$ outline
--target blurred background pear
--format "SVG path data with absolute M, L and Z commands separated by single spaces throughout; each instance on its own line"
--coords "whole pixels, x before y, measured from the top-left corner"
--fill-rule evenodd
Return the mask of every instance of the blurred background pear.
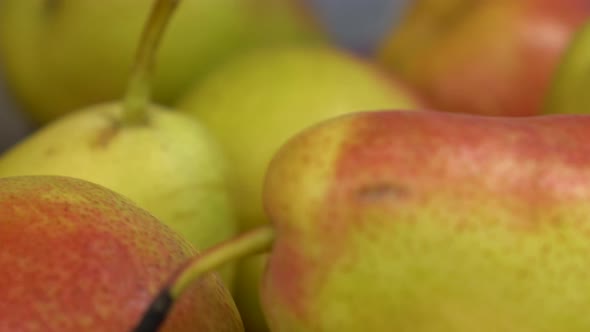
M 541 113 L 545 96 L 549 91 L 550 82 L 559 61 L 576 31 L 590 16 L 590 0 L 415 0 L 410 3 L 400 24 L 393 27 L 379 48 L 377 59 L 413 87 L 437 109 L 442 111 L 489 115 L 524 116 Z
M 92 0 L 1 0 L 0 5 L 0 57 L 2 69 L 6 74 L 9 88 L 24 110 L 35 122 L 45 123 L 61 115 L 89 104 L 115 99 L 122 95 L 140 33 L 152 2 L 141 0 L 96 1 Z M 179 3 L 178 13 L 163 43 L 154 85 L 155 101 L 166 104 L 172 103 L 191 84 L 235 54 L 264 45 L 304 42 L 322 40 L 323 36 L 317 23 L 303 1 L 289 0 L 186 0 Z M 94 83 L 87 84 L 90 77 Z
M 302 28 L 301 39 L 295 35 L 294 41 L 287 40 L 287 43 L 300 43 L 315 42 L 319 39 L 324 41 L 326 31 L 330 41 L 361 54 L 367 55 L 371 52 L 382 37 L 383 32 L 395 24 L 401 10 L 410 0 L 303 0 L 304 4 L 304 21 L 311 20 L 313 26 L 307 25 Z M 24 68 L 28 75 L 34 77 L 39 76 L 31 83 L 34 87 L 39 88 L 44 85 L 50 90 L 45 98 L 53 98 L 51 90 L 57 89 L 61 91 L 66 88 L 53 87 L 58 81 L 59 75 L 47 84 L 48 74 L 42 73 L 48 69 L 36 73 L 34 68 L 39 68 L 39 63 L 25 64 L 28 62 L 43 61 L 48 65 L 49 63 L 30 51 L 40 48 L 37 25 L 35 18 L 37 13 L 41 12 L 40 0 L 26 0 L 22 1 L 6 0 L 0 0 L 1 16 L 0 25 L 7 26 L 11 24 L 15 26 L 9 30 L 3 30 L 0 42 L 13 43 L 11 49 L 24 49 L 24 52 L 15 51 L 10 54 L 23 59 L 11 58 L 16 64 L 10 65 L 19 68 Z M 25 110 L 30 111 L 30 107 L 23 98 L 16 98 L 17 86 L 27 83 L 26 79 L 21 78 L 17 81 L 13 74 L 8 77 L 7 72 L 8 62 L 0 56 L 0 89 L 0 151 L 6 150 L 38 127 L 39 123 L 32 120 Z M 214 33 L 219 30 L 206 26 L 213 24 L 209 15 L 201 14 L 207 17 L 200 19 L 204 28 L 200 30 L 185 30 L 189 34 L 184 38 L 192 43 L 204 39 L 203 45 L 208 40 L 207 31 Z M 118 61 L 115 54 L 101 58 L 99 63 L 107 70 Z M 203 52 L 209 55 L 218 51 L 193 50 L 183 39 L 181 44 L 182 52 L 199 54 Z M 220 6 L 233 1 L 221 0 L 216 1 L 202 0 L 199 6 L 204 11 L 212 4 Z M 122 34 L 130 35 L 130 32 L 119 29 L 116 34 L 114 28 L 103 31 L 109 34 L 105 38 L 111 37 L 120 40 Z M 109 26 L 117 24 L 127 26 L 128 23 L 113 19 L 113 15 L 120 15 L 128 11 L 118 11 L 109 18 Z M 100 2 L 108 6 L 116 6 L 120 8 L 131 1 L 120 1 L 116 2 Z M 30 103 L 39 104 L 41 108 L 48 107 L 41 101 L 42 97 L 37 96 Z M 123 64 L 118 64 L 116 76 L 120 77 L 126 69 Z M 83 88 L 75 86 L 70 90 L 82 96 L 92 91 L 85 91 L 83 95 L 78 90 Z M 271 0 L 241 0 L 246 3 L 253 1 L 259 4 L 264 4 Z M 186 11 L 191 4 L 182 2 L 180 11 Z M 67 3 L 67 0 L 48 0 L 47 3 Z M 105 72 L 97 72 L 104 81 L 109 79 Z M 186 62 L 196 61 L 197 67 L 202 60 L 193 57 L 188 61 L 184 58 Z M 181 34 L 185 31 L 180 28 L 174 28 L 175 22 L 171 27 Z M 96 20 L 100 20 L 102 28 L 106 13 Z M 6 12 L 9 5 L 20 9 Z M 79 102 L 84 101 L 74 96 L 68 96 L 64 99 L 74 98 Z M 81 1 L 68 4 L 68 7 L 77 6 Z M 183 69 L 182 75 L 190 75 L 190 71 Z M 25 18 L 19 19 L 15 13 L 21 13 Z M 81 75 L 89 69 L 80 67 Z M 130 61 L 130 53 L 122 54 L 128 57 L 126 61 Z M 108 40 L 100 40 L 105 45 L 109 45 Z M 128 50 L 130 46 L 124 43 L 123 47 Z M 278 0 L 278 3 L 286 4 L 285 0 Z M 311 38 L 306 31 L 311 28 Z M 320 30 L 319 37 L 316 33 L 318 26 Z M 221 20 L 225 15 L 216 15 Z M 275 7 L 275 11 L 286 7 Z M 254 24 L 259 24 L 260 20 L 254 20 Z M 179 15 L 191 16 L 191 13 Z M 185 20 L 177 17 L 176 21 Z M 77 78 L 76 73 L 69 73 Z M 173 37 L 178 41 L 181 37 Z M 42 90 L 37 94 L 45 94 Z M 264 33 L 274 33 L 266 30 Z M 60 42 L 62 48 L 65 42 Z M 115 90 L 109 89 L 111 94 Z M 230 53 L 229 58 L 235 53 Z M 44 33 L 47 35 L 56 33 Z M 80 51 L 78 47 L 73 49 Z M 167 67 L 175 67 L 168 64 Z M 78 108 L 87 105 L 79 105 Z M 78 35 L 83 36 L 81 31 Z M 110 65 L 104 64 L 108 61 Z M 25 76 L 23 72 L 20 76 Z M 128 16 L 133 14 L 124 14 Z M 299 16 L 296 21 L 299 22 Z M 190 25 L 190 22 L 184 24 Z

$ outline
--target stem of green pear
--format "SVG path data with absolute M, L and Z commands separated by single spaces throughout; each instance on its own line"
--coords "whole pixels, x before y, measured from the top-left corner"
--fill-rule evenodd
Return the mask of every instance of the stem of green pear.
M 204 251 L 200 254 L 192 258 L 175 273 L 152 302 L 142 317 L 140 321 L 132 331 L 135 332 L 157 332 L 159 328 L 163 323 L 173 306 L 175 302 L 192 283 L 204 274 L 215 269 L 228 262 L 248 256 L 269 251 L 275 239 L 275 229 L 270 225 L 264 225 L 219 244 Z
M 180 0 L 156 0 L 142 34 L 127 89 L 124 99 L 124 108 L 122 120 L 124 125 L 133 125 L 147 122 L 147 107 L 149 106 L 151 97 L 151 81 L 155 65 L 156 53 L 165 30 L 179 1 Z

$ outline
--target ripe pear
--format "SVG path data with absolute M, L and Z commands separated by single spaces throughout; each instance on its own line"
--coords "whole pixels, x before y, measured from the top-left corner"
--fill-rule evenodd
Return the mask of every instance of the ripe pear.
M 545 113 L 559 113 L 563 114 L 590 113 L 590 97 L 586 91 L 589 80 L 588 75 L 590 71 L 590 19 L 584 26 L 579 29 L 559 63 L 558 68 L 552 80 L 550 92 L 546 98 Z
M 524 116 L 542 113 L 544 99 L 549 90 L 550 81 L 560 58 L 575 32 L 590 16 L 590 2 L 586 0 L 426 0 L 413 1 L 400 24 L 393 27 L 379 48 L 377 58 L 380 63 L 389 68 L 413 87 L 437 109 L 443 111 L 490 115 Z
M 126 198 L 104 187 L 76 178 L 47 176 L 0 178 L 0 271 L 0 331 L 45 331 L 49 332 L 110 331 L 128 331 L 133 326 L 152 298 L 173 271 L 196 252 L 189 243 L 150 214 Z M 243 331 L 243 326 L 229 292 L 214 273 L 208 273 L 190 286 L 190 290 L 182 297 L 162 331 L 178 332 L 185 331 Z
M 587 263 L 590 252 L 590 146 L 584 143 L 589 134 L 590 116 L 564 115 L 517 117 L 496 117 L 428 111 L 417 112 L 377 111 L 343 115 L 318 124 L 300 133 L 282 147 L 269 166 L 265 184 L 264 203 L 272 226 L 264 226 L 222 245 L 187 264 L 164 289 L 174 299 L 203 271 L 246 254 L 270 251 L 261 291 L 263 308 L 272 331 L 317 331 L 510 332 L 584 332 L 590 330 L 590 297 L 590 268 Z
M 192 116 L 205 126 L 221 145 L 230 165 L 235 165 L 229 171 L 240 226 L 243 231 L 267 223 L 262 206 L 262 193 L 264 173 L 273 155 L 289 137 L 305 127 L 332 116 L 367 109 L 406 108 L 422 108 L 421 103 L 403 84 L 388 77 L 375 66 L 340 49 L 324 46 L 291 46 L 253 51 L 230 62 L 195 86 L 191 92 L 182 98 L 177 108 Z M 264 324 L 261 313 L 253 310 L 257 305 L 257 286 L 262 267 L 261 257 L 240 263 L 235 295 L 246 326 L 255 331 L 262 331 Z
M 2 66 L 7 75 L 8 87 L 33 120 L 42 124 L 87 105 L 119 98 L 125 91 L 128 69 L 133 62 L 135 41 L 139 38 L 152 1 L 138 0 L 1 0 L 0 5 L 0 57 Z M 292 0 L 184 0 L 180 5 L 177 17 L 171 24 L 168 36 L 162 45 L 160 63 L 155 73 L 154 94 L 157 102 L 169 105 L 191 85 L 227 59 L 246 50 L 261 46 L 324 41 L 324 33 L 304 1 Z
M 164 7 L 160 4 L 175 4 L 176 0 L 157 0 L 151 19 L 146 26 L 146 34 L 141 45 L 136 69 L 130 80 L 128 94 L 124 100 L 90 106 L 67 115 L 45 126 L 17 144 L 0 156 L 0 176 L 33 175 L 60 175 L 81 178 L 104 186 L 129 197 L 183 236 L 198 249 L 206 248 L 236 233 L 237 223 L 227 183 L 227 164 L 219 146 L 211 136 L 197 121 L 185 115 L 149 102 L 147 70 L 153 66 L 150 60 L 157 45 L 151 33 L 158 30 L 151 23 L 158 21 Z M 233 277 L 233 267 L 223 271 L 224 280 L 230 284 Z

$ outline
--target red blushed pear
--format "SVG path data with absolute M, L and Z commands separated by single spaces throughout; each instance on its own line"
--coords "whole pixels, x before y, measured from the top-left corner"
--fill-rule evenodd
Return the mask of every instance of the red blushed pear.
M 486 116 L 435 112 L 376 111 L 351 114 L 330 119 L 303 131 L 284 145 L 270 164 L 265 182 L 264 201 L 272 226 L 263 226 L 204 253 L 171 278 L 159 299 L 174 299 L 201 273 L 231 259 L 255 252 L 270 251 L 261 291 L 264 312 L 272 331 L 382 331 L 451 332 L 484 331 L 534 332 L 545 331 L 584 332 L 590 330 L 590 296 L 590 268 L 587 263 L 590 252 L 590 146 L 584 144 L 590 132 L 590 117 L 571 115 L 537 116 L 523 118 Z M 156 305 L 144 318 L 163 313 Z
M 584 262 L 590 251 L 590 210 L 586 207 L 590 194 L 590 148 L 580 146 L 590 127 L 590 117 L 540 117 L 517 119 L 421 112 L 376 112 L 339 118 L 312 128 L 287 144 L 270 166 L 265 191 L 265 202 L 269 216 L 276 226 L 276 238 L 261 295 L 271 329 L 281 331 L 295 325 L 299 331 L 420 331 L 587 331 L 590 321 L 584 314 L 590 307 L 590 301 L 578 295 L 590 289 L 590 270 Z M 319 146 L 324 147 L 323 156 L 317 155 Z
M 187 259 L 197 253 L 189 243 L 147 212 L 119 194 L 89 182 L 73 178 L 46 176 L 0 178 L 0 272 L 0 331 L 44 331 L 48 332 L 111 331 L 128 331 L 141 314 L 166 278 Z M 229 293 L 216 274 L 208 273 L 198 280 L 181 299 L 162 331 L 178 332 L 185 331 L 243 331 L 239 315 Z
M 590 18 L 590 2 L 586 0 L 452 0 L 418 0 L 411 5 L 401 23 L 393 28 L 378 50 L 378 60 L 412 85 L 439 110 L 474 114 L 520 116 L 537 114 L 541 113 L 542 102 L 549 89 L 549 83 L 559 60 L 574 33 L 584 21 Z

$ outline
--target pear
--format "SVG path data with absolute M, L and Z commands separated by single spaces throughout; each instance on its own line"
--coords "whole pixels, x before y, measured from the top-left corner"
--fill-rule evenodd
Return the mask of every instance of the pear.
M 227 164 L 218 144 L 199 123 L 187 116 L 149 102 L 149 72 L 159 36 L 165 25 L 166 6 L 174 6 L 175 0 L 158 0 L 154 8 L 138 53 L 137 66 L 130 80 L 128 94 L 123 101 L 93 105 L 69 114 L 45 126 L 0 156 L 0 176 L 35 175 L 59 175 L 81 178 L 104 186 L 129 197 L 183 236 L 198 249 L 208 247 L 235 234 L 237 223 L 227 184 L 226 173 Z M 232 283 L 233 269 L 228 268 L 223 273 L 224 281 Z
M 584 295 L 590 290 L 590 268 L 586 262 L 590 252 L 590 147 L 583 143 L 589 134 L 590 116 L 564 115 L 517 117 L 497 117 L 439 112 L 376 111 L 351 114 L 333 118 L 304 130 L 282 147 L 268 168 L 263 199 L 272 226 L 263 226 L 208 251 L 182 267 L 163 289 L 169 298 L 175 299 L 201 272 L 251 253 L 270 252 L 261 290 L 264 311 L 272 331 L 377 331 L 454 332 L 479 331 L 536 332 L 545 331 L 582 332 L 590 330 L 590 298 Z
M 207 128 L 223 148 L 230 165 L 236 165 L 229 170 L 233 194 L 241 229 L 245 230 L 267 223 L 261 202 L 264 173 L 273 155 L 288 138 L 300 130 L 318 121 L 337 115 L 367 109 L 405 108 L 410 109 L 423 108 L 421 101 L 400 82 L 388 77 L 372 64 L 341 49 L 325 46 L 287 46 L 283 47 L 253 51 L 235 59 L 213 73 L 182 98 L 176 108 L 195 118 Z M 265 325 L 260 311 L 253 310 L 258 306 L 257 293 L 259 276 L 262 272 L 263 258 L 255 258 L 240 263 L 234 294 L 247 329 L 262 331 Z
M 188 258 L 197 254 L 193 247 L 180 236 L 130 200 L 106 188 L 80 179 L 51 176 L 27 176 L 0 179 L 0 271 L 0 331 L 45 331 L 49 332 L 110 331 L 128 331 L 148 305 L 151 299 L 173 271 Z M 229 292 L 214 273 L 207 273 L 184 294 L 161 331 L 179 332 L 184 331 L 243 331 L 243 326 Z
M 149 13 L 151 1 L 139 0 L 1 0 L 0 5 L 0 57 L 2 66 L 7 75 L 8 86 L 29 116 L 38 124 L 45 124 L 59 116 L 90 104 L 110 101 L 120 97 L 125 91 L 128 69 L 133 62 L 134 46 L 141 33 L 142 26 Z M 193 83 L 234 55 L 256 47 L 289 43 L 323 42 L 325 38 L 323 30 L 304 1 L 284 0 L 184 0 L 179 8 L 178 17 L 171 24 L 168 36 L 162 45 L 160 64 L 155 74 L 154 93 L 157 102 L 169 105 Z
M 550 91 L 546 97 L 544 111 L 546 113 L 558 113 L 565 114 L 586 113 L 590 113 L 590 100 L 586 90 L 588 82 L 588 75 L 590 71 L 590 34 L 590 18 L 587 23 L 579 29 L 560 61 L 556 72 L 552 80 Z
M 493 0 L 489 1 L 469 0 L 417 0 L 410 4 L 401 22 L 393 27 L 383 40 L 377 51 L 377 61 L 405 80 L 437 109 L 443 111 L 490 115 L 526 116 L 542 113 L 544 99 L 549 90 L 550 82 L 560 58 L 575 32 L 590 16 L 590 2 L 586 0 Z

